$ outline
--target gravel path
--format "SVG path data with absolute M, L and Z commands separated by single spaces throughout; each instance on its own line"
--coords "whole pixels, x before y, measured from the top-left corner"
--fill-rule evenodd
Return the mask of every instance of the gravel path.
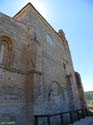
M 83 119 L 82 119 L 79 121 L 77 121 L 72 124 L 69 125 L 93 125 L 93 117 L 87 117 Z

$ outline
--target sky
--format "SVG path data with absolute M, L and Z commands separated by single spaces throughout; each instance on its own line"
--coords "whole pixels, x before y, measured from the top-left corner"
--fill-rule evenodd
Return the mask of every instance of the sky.
M 75 71 L 79 72 L 81 75 L 81 77 L 83 85 L 85 91 L 89 91 L 93 90 L 93 53 L 92 55 L 93 47 L 93 0 L 0 0 L 0 11 L 10 16 L 14 16 L 19 10 L 29 2 L 31 2 L 34 6 L 41 14 L 50 24 L 57 32 L 59 29 L 63 29 L 64 31 L 69 44 L 72 58 Z

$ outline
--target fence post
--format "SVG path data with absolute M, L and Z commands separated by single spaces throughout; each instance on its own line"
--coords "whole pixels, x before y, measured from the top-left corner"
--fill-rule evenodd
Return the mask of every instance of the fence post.
M 91 111 L 91 116 L 93 116 L 93 111 Z
M 47 118 L 48 122 L 48 125 L 50 125 L 50 116 L 48 114 Z
M 93 112 L 89 111 L 90 116 L 93 116 Z
M 62 113 L 60 114 L 61 120 L 61 125 L 65 125 L 64 124 L 63 114 Z
M 78 111 L 76 111 L 77 116 L 77 120 L 80 120 Z
M 87 108 L 86 110 L 85 108 L 86 116 L 88 116 Z
M 89 110 L 88 111 L 88 116 L 91 116 L 91 114 Z
M 73 123 L 73 119 L 72 112 L 70 112 L 70 119 L 71 123 Z
M 82 109 L 82 114 L 83 118 L 85 118 L 84 109 Z
M 35 116 L 35 125 L 38 125 L 38 118 L 39 117 Z

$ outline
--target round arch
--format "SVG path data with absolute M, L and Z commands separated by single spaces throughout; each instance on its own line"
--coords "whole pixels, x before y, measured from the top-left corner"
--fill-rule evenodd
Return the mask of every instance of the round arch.
M 13 53 L 13 45 L 12 38 L 10 37 L 11 36 L 5 33 L 0 33 L 0 62 L 2 65 L 9 66 L 11 65 Z
M 14 47 L 15 40 L 11 34 L 6 32 L 1 32 L 0 35 L 0 39 L 1 41 L 3 37 L 4 38 L 11 41 Z
M 63 96 L 63 99 L 65 99 L 64 94 L 64 87 L 61 86 L 59 82 L 55 81 L 52 81 L 49 86 L 48 89 L 48 98 L 50 98 L 50 96 L 59 96 L 57 95 Z

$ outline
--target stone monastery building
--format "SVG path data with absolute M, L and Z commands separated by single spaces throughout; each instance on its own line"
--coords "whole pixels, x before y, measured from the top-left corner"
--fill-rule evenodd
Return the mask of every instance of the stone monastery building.
M 84 96 L 83 89 L 79 73 L 75 72 L 74 70 L 72 61 L 67 40 L 66 40 L 64 32 L 60 29 L 57 33 L 33 6 L 30 2 L 25 7 L 16 14 L 13 18 L 1 13 L 0 14 L 0 121 L 16 121 L 16 125 L 33 125 L 33 116 L 40 114 L 51 114 L 63 112 L 78 109 L 86 106 Z

